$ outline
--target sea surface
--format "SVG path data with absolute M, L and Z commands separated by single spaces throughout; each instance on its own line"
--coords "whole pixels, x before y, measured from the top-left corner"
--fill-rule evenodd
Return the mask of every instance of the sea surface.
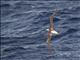
M 33 1 L 25 0 L 7 0 L 1 0 L 1 5 L 0 3 L 1 11 L 1 16 L 0 14 L 1 20 L 1 35 L 0 33 L 1 39 L 1 60 L 80 60 L 80 1 L 68 1 L 70 0 L 62 1 L 55 1 L 53 0 L 49 1 L 37 0 Z M 46 43 L 47 37 L 47 33 L 49 32 L 45 30 L 49 28 L 50 21 L 49 23 L 49 20 L 50 16 L 55 13 L 56 9 L 58 13 L 54 16 L 54 22 L 55 30 L 59 32 L 61 34 L 57 36 L 53 36 L 51 42 L 50 46 Z

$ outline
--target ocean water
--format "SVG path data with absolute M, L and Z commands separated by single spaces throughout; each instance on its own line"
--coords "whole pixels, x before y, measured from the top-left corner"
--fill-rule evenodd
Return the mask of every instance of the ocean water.
M 40 0 L 32 1 L 27 0 L 29 1 L 22 0 L 24 1 L 14 0 L 16 1 L 10 0 L 12 1 L 8 0 L 7 1 L 5 0 L 3 1 L 1 0 L 1 5 L 0 3 L 1 11 L 1 29 L 1 60 L 80 60 L 80 1 L 68 1 L 70 0 L 62 1 L 42 1 L 44 0 L 38 1 Z M 56 31 L 60 32 L 60 35 L 52 38 L 50 48 L 46 42 L 47 38 L 47 33 L 49 33 L 45 30 L 49 28 L 49 17 L 54 13 L 56 8 L 58 10 L 58 14 L 54 17 L 54 24 Z M 50 52 L 51 50 L 51 54 Z

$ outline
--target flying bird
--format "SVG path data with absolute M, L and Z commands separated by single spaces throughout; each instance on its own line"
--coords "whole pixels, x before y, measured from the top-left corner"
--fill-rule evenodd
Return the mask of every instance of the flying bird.
M 50 26 L 48 30 L 47 28 L 48 34 L 47 43 L 50 43 L 51 41 L 52 36 L 59 35 L 59 34 L 56 30 L 55 32 L 54 24 L 53 19 L 54 21 L 54 16 L 52 14 L 50 17 Z

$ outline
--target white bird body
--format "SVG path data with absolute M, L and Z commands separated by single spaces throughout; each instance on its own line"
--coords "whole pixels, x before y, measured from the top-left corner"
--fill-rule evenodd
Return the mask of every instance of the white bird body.
M 56 31 L 54 30 L 50 32 L 52 33 L 50 34 L 54 35 L 58 35 L 60 34 Z M 49 31 L 49 29 L 46 30 Z
M 52 34 L 58 35 L 59 33 L 58 32 L 54 30 L 55 31 L 51 31 Z

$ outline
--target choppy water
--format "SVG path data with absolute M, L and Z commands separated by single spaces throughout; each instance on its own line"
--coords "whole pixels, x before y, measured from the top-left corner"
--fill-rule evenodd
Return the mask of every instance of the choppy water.
M 1 1 L 1 59 L 4 60 L 80 60 L 80 1 Z M 47 45 L 46 42 L 47 37 L 47 33 L 46 29 L 49 28 L 49 18 L 50 16 L 54 11 L 56 7 L 59 11 L 59 13 L 56 17 L 55 15 L 55 22 L 54 20 L 55 28 L 56 30 L 61 32 L 60 35 L 52 38 L 51 48 L 52 50 L 52 54 L 49 54 L 49 50 Z

